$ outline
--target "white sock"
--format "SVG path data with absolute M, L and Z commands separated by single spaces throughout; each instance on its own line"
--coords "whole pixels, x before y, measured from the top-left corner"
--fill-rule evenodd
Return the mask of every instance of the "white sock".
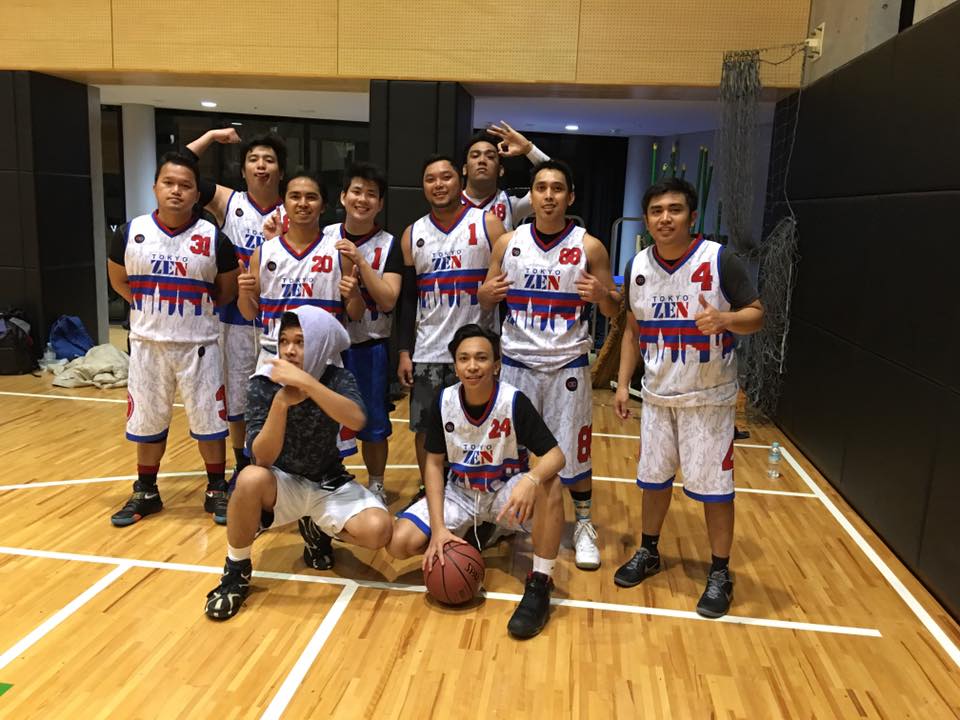
M 369 477 L 368 488 L 372 490 L 375 488 L 382 489 L 383 485 L 384 475 L 377 476 L 371 475 Z
M 250 560 L 252 551 L 252 545 L 241 548 L 235 548 L 228 544 L 227 549 L 227 557 L 231 560 L 237 562 L 245 560 Z
M 540 557 L 534 554 L 533 559 L 533 572 L 541 573 L 551 578 L 556 563 L 556 559 L 548 559 Z

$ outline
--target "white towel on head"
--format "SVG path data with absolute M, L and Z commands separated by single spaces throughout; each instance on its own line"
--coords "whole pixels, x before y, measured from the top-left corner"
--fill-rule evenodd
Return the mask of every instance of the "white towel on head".
M 301 306 L 289 311 L 298 316 L 304 339 L 304 351 L 303 370 L 319 380 L 328 366 L 338 360 L 342 352 L 350 347 L 350 339 L 346 330 L 334 315 L 320 308 L 312 306 Z M 266 362 L 255 374 L 270 378 L 271 364 Z

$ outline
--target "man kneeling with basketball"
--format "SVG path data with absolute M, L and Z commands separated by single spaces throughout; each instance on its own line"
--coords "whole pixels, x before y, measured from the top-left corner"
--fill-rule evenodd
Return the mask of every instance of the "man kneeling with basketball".
M 530 638 L 539 633 L 547 622 L 550 606 L 551 577 L 558 552 L 563 523 L 562 496 L 557 474 L 566 461 L 555 439 L 527 397 L 512 386 L 497 381 L 500 364 L 499 338 L 474 323 L 459 328 L 448 347 L 460 382 L 439 392 L 432 409 L 426 435 L 425 497 L 399 514 L 387 551 L 400 560 L 424 552 L 424 570 L 429 571 L 437 560 L 444 564 L 443 550 L 447 543 L 464 543 L 460 536 L 482 521 L 493 522 L 515 529 L 532 518 L 533 570 L 528 576 L 523 597 L 508 624 L 508 631 L 517 638 Z M 541 459 L 533 470 L 527 469 L 527 448 Z M 444 460 L 449 461 L 448 485 L 444 488 Z
M 309 566 L 322 569 L 333 567 L 331 536 L 372 550 L 384 547 L 391 538 L 392 522 L 382 502 L 346 472 L 338 453 L 337 436 L 341 424 L 357 432 L 367 423 L 357 383 L 350 372 L 332 364 L 351 343 L 347 332 L 333 315 L 318 307 L 303 306 L 282 315 L 278 341 L 278 358 L 270 360 L 249 382 L 245 440 L 253 462 L 241 471 L 227 510 L 228 555 L 220 585 L 208 594 L 205 611 L 210 618 L 224 621 L 237 613 L 250 590 L 252 542 L 260 530 L 299 521 L 306 544 L 304 555 Z

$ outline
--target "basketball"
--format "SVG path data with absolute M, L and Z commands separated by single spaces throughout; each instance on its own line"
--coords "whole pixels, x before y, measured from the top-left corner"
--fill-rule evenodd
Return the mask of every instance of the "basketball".
M 430 596 L 442 603 L 452 605 L 464 604 L 474 598 L 483 581 L 485 570 L 485 565 L 480 553 L 473 546 L 463 543 L 448 542 L 444 547 L 444 566 L 437 559 L 431 570 L 425 572 L 424 581 Z

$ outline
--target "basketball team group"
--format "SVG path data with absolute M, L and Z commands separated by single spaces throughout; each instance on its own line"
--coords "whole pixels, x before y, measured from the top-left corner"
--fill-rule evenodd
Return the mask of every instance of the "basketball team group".
M 512 534 L 529 534 L 533 549 L 532 571 L 506 629 L 515 638 L 535 637 L 547 624 L 568 492 L 574 509 L 573 549 L 576 568 L 593 572 L 601 566 L 597 531 L 592 521 L 590 319 L 595 311 L 614 319 L 627 304 L 614 409 L 621 420 L 629 418 L 628 391 L 639 362 L 643 362 L 641 436 L 637 483 L 643 491 L 638 549 L 613 575 L 616 585 L 631 588 L 660 570 L 659 536 L 681 469 L 685 496 L 702 503 L 712 559 L 696 612 L 714 619 L 728 612 L 735 588 L 728 563 L 734 534 L 733 439 L 737 388 L 736 336 L 756 332 L 764 322 L 759 296 L 746 266 L 722 245 L 692 234 L 698 207 L 697 191 L 682 178 L 665 178 L 643 194 L 643 217 L 654 242 L 626 264 L 622 288 L 616 288 L 604 244 L 567 217 L 575 196 L 573 172 L 504 122 L 472 137 L 461 157 L 430 156 L 422 164 L 422 188 L 430 211 L 395 237 L 377 225 L 388 183 L 377 166 L 360 162 L 347 168 L 340 191 L 344 222 L 320 226 L 331 197 L 317 176 L 304 170 L 287 175 L 284 140 L 271 134 L 241 140 L 234 128 L 209 131 L 182 150 L 161 156 L 153 184 L 158 208 L 119 227 L 109 250 L 110 285 L 130 304 L 130 353 L 126 437 L 136 444 L 138 470 L 131 497 L 110 519 L 117 528 L 132 525 L 163 509 L 157 480 L 178 389 L 207 473 L 204 509 L 227 530 L 226 563 L 219 584 L 206 596 L 205 614 L 216 621 L 232 618 L 250 593 L 252 545 L 259 533 L 298 522 L 307 566 L 323 571 L 334 566 L 333 539 L 405 559 L 422 555 L 425 573 L 451 559 L 447 551 L 470 543 L 480 552 Z M 383 489 L 390 435 L 389 386 L 394 376 L 410 392 L 409 417 L 422 484 L 404 509 L 391 517 Z M 215 143 L 241 143 L 243 192 L 200 178 L 199 157 Z M 499 188 L 503 158 L 523 155 L 532 165 L 528 195 L 515 198 Z M 364 487 L 344 467 L 343 458 L 359 450 L 370 479 Z M 228 437 L 236 460 L 232 477 L 225 475 Z

